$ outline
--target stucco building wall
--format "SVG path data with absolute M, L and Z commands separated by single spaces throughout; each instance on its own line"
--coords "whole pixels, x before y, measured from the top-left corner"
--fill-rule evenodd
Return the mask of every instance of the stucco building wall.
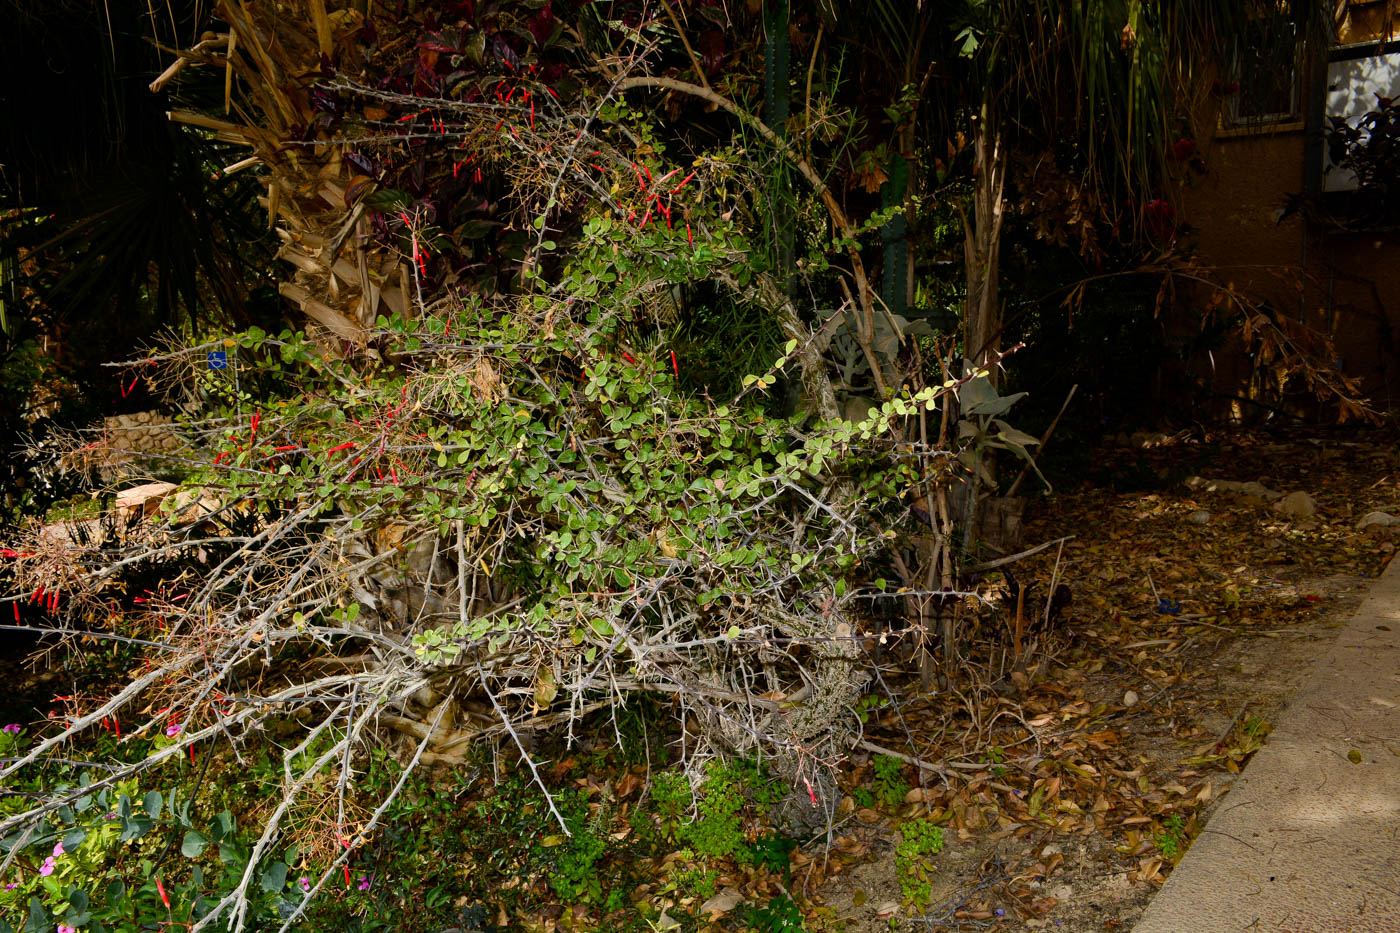
M 1394 228 L 1351 232 L 1303 219 L 1302 212 L 1282 217 L 1288 199 L 1309 190 L 1308 132 L 1322 123 L 1309 109 L 1318 109 L 1306 79 L 1316 60 L 1304 64 L 1299 120 L 1246 129 L 1226 129 L 1222 124 L 1223 95 L 1212 96 L 1203 106 L 1196 125 L 1213 127 L 1212 137 L 1197 142 L 1206 167 L 1206 173 L 1184 172 L 1177 207 L 1204 264 L 1253 299 L 1327 334 L 1336 343 L 1336 362 L 1347 374 L 1359 376 L 1376 405 L 1391 411 L 1400 410 L 1400 234 Z M 1224 414 L 1244 414 L 1249 407 L 1229 404 L 1229 396 L 1261 398 L 1268 393 L 1261 390 L 1252 359 L 1236 342 L 1197 364 L 1199 374 L 1225 404 Z M 1343 12 L 1338 31 L 1340 42 L 1351 43 L 1384 40 L 1391 35 L 1395 2 L 1353 5 Z

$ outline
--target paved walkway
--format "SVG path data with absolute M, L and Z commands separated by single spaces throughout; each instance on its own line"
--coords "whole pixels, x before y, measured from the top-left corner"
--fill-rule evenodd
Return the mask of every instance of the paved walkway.
M 1134 933 L 1362 933 L 1400 933 L 1400 559 L 1392 561 L 1330 650 L 1320 659 L 1271 733 L 1267 745 L 1256 755 L 1134 929 Z

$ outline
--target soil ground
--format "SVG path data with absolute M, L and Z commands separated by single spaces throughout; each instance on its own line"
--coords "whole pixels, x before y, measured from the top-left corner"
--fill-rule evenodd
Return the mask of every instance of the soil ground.
M 1040 615 L 1056 586 L 1067 586 L 1073 599 L 1051 624 L 1028 633 L 1022 671 L 1016 673 L 1002 573 L 991 572 L 975 583 L 989 600 L 987 609 L 961 619 L 971 654 L 962 662 L 957 686 L 924 694 L 892 647 L 883 667 L 889 702 L 870 711 L 865 738 L 872 744 L 933 765 L 937 769 L 891 768 L 875 754 L 858 752 L 842 767 L 843 809 L 833 832 L 796 850 L 786 886 L 766 870 L 720 877 L 711 930 L 740 930 L 741 904 L 761 905 L 785 887 L 805 910 L 807 930 L 835 933 L 899 930 L 1052 930 L 1067 933 L 1129 930 L 1268 733 L 1270 723 L 1393 553 L 1400 535 L 1355 526 L 1374 509 L 1400 515 L 1400 455 L 1392 433 L 1314 431 L 1308 434 L 1141 435 L 1094 450 L 1090 478 L 1029 502 L 1023 546 L 1073 536 L 1014 565 L 1015 578 L 1029 585 L 1025 615 Z M 895 855 L 902 825 L 928 819 L 943 827 L 944 850 L 926 860 L 924 904 L 908 905 Z M 33 643 L 9 640 L 0 663 L 14 715 L 37 713 L 57 673 L 19 663 Z M 1315 515 L 1286 516 L 1265 495 L 1207 491 L 1185 483 L 1194 474 L 1211 480 L 1254 481 L 1280 493 L 1305 492 L 1316 502 Z M 560 929 L 555 911 L 527 929 Z M 707 912 L 682 898 L 680 910 Z
M 1073 590 L 1072 610 L 1027 650 L 1029 682 L 997 676 L 1009 666 L 996 632 L 1009 613 L 992 609 L 980 621 L 984 634 L 970 661 L 984 673 L 982 684 L 909 700 L 871 724 L 869 737 L 880 745 L 942 766 L 946 777 L 929 772 L 894 810 L 861 809 L 855 798 L 871 785 L 872 768 L 859 762 L 848 774 L 847 822 L 798 854 L 793 883 L 813 904 L 811 929 L 852 932 L 899 930 L 1129 930 L 1267 734 L 1272 721 L 1394 551 L 1396 541 L 1384 532 L 1356 530 L 1358 519 L 1375 509 L 1400 514 L 1400 464 L 1389 434 L 1141 436 L 1096 452 L 1097 484 L 1034 500 L 1027 514 L 1026 545 L 1074 534 L 1060 554 L 1053 548 L 1015 565 L 1017 579 L 1037 579 L 1041 607 L 1052 578 Z M 944 823 L 945 848 L 929 861 L 929 897 L 923 910 L 904 906 L 895 852 L 901 823 L 926 815 Z M 1317 504 L 1314 516 L 1287 516 L 1264 497 L 1193 489 L 1183 481 L 1195 474 L 1214 480 L 1255 481 L 1278 493 L 1307 492 Z M 998 574 L 983 583 L 994 596 Z

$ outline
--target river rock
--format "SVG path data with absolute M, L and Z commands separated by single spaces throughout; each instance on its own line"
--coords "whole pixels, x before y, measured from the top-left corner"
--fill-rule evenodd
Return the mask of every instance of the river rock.
M 1316 513 L 1316 506 L 1310 495 L 1301 491 L 1296 491 L 1285 496 L 1274 504 L 1274 509 L 1291 518 L 1298 519 L 1310 518 Z
M 1400 525 L 1400 517 L 1381 511 L 1373 511 L 1368 513 L 1357 523 L 1356 528 L 1360 530 L 1372 527 L 1387 527 Z

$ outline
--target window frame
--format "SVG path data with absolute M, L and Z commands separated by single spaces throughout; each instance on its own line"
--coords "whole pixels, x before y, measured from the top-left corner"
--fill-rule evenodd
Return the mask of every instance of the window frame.
M 1293 31 L 1291 77 L 1289 92 L 1289 110 L 1240 115 L 1239 109 L 1244 89 L 1243 73 L 1239 51 L 1235 52 L 1226 73 L 1231 81 L 1239 85 L 1239 89 L 1225 98 L 1220 111 L 1219 129 L 1227 133 L 1244 133 L 1264 129 L 1301 128 L 1304 117 L 1303 82 L 1307 57 L 1306 38 L 1296 23 L 1289 23 Z

